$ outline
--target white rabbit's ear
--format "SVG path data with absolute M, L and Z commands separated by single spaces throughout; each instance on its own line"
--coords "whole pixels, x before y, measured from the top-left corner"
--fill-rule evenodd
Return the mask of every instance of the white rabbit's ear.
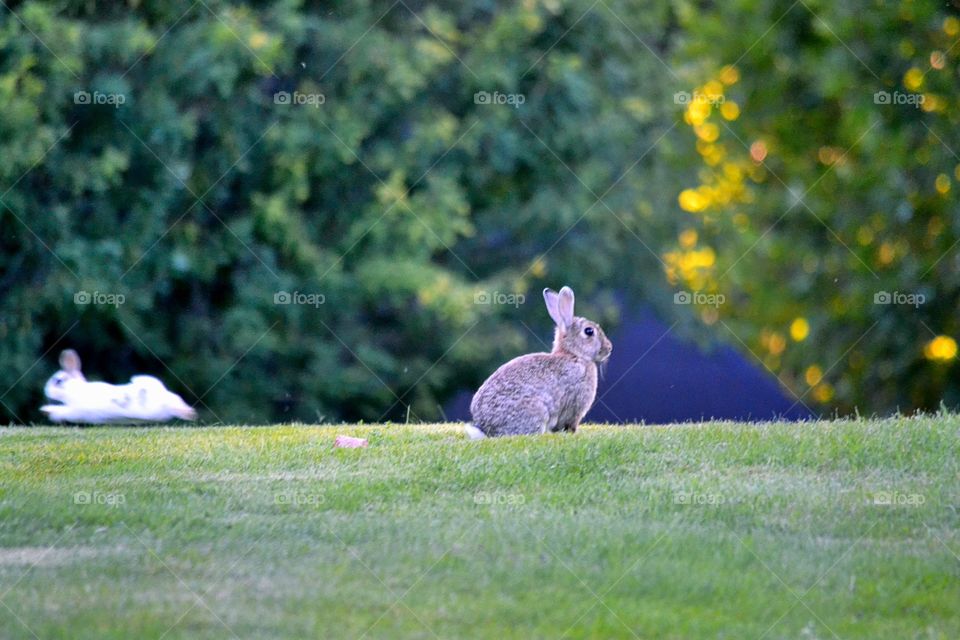
M 567 325 L 564 320 L 560 310 L 559 299 L 558 294 L 549 288 L 545 288 L 543 291 L 544 300 L 549 314 L 559 328 L 565 329 Z
M 67 349 L 62 352 L 59 359 L 60 366 L 65 371 L 71 373 L 80 373 L 81 369 L 81 362 L 79 356 L 75 350 L 71 349 Z
M 563 286 L 559 294 L 558 307 L 559 314 L 566 328 L 573 324 L 574 317 L 574 307 L 575 299 L 573 290 L 567 286 Z

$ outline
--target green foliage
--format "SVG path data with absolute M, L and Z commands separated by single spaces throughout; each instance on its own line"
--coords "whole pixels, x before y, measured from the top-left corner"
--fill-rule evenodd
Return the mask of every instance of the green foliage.
M 713 107 L 684 110 L 691 144 L 681 157 L 690 158 L 693 139 L 704 161 L 698 179 L 679 203 L 692 213 L 690 226 L 716 255 L 715 265 L 685 274 L 705 290 L 727 296 L 718 313 L 704 307 L 705 318 L 741 348 L 733 333 L 810 406 L 819 402 L 844 412 L 935 409 L 942 400 L 952 407 L 960 402 L 955 340 L 960 332 L 960 209 L 957 197 L 960 174 L 960 90 L 957 85 L 959 24 L 955 11 L 935 3 L 817 2 L 785 3 L 760 1 L 715 3 L 705 10 L 686 1 L 677 5 L 683 34 L 679 55 L 691 62 L 688 77 L 703 90 L 722 88 L 725 100 L 739 104 L 739 115 Z M 686 280 L 678 267 L 675 281 Z
M 38 419 L 39 391 L 62 347 L 78 348 L 91 375 L 117 382 L 138 371 L 158 374 L 212 421 L 376 419 L 438 416 L 440 403 L 456 388 L 476 384 L 500 360 L 550 337 L 538 292 L 543 286 L 575 283 L 587 310 L 603 322 L 617 318 L 610 290 L 631 280 L 635 292 L 664 288 L 655 254 L 636 248 L 637 233 L 652 241 L 654 210 L 664 219 L 673 196 L 647 155 L 598 205 L 594 203 L 661 134 L 668 87 L 648 81 L 662 72 L 655 57 L 636 58 L 637 34 L 659 34 L 667 18 L 664 3 L 641 7 L 615 2 L 584 15 L 589 3 L 460 4 L 344 3 L 335 5 L 203 3 L 189 7 L 147 1 L 126 7 L 91 3 L 61 4 L 31 1 L 3 11 L 0 26 L 0 241 L 0 390 L 5 414 L 16 421 Z M 482 291 L 527 295 L 523 307 L 473 304 Z M 77 292 L 123 295 L 123 305 L 74 304 Z M 522 94 L 523 105 L 476 104 L 474 93 Z M 318 304 L 274 304 L 277 292 L 302 293 Z M 89 93 L 90 103 L 77 103 L 78 90 Z

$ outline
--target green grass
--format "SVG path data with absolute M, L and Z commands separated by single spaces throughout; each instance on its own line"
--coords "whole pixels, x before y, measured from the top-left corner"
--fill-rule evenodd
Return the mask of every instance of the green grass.
M 246 428 L 0 428 L 0 638 L 497 638 L 960 638 L 960 417 L 945 415 L 929 418 L 758 425 L 723 423 L 653 427 L 587 427 L 577 434 L 467 442 L 459 425 L 285 426 Z M 363 450 L 332 449 L 333 438 L 340 433 L 368 437 L 371 445 Z M 902 504 L 884 505 L 883 491 Z

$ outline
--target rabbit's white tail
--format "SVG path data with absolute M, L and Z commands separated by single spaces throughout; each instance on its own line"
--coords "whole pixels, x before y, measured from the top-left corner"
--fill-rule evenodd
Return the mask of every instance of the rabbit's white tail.
M 465 425 L 465 431 L 470 440 L 476 440 L 483 439 L 487 437 L 485 433 L 473 425 L 469 423 Z

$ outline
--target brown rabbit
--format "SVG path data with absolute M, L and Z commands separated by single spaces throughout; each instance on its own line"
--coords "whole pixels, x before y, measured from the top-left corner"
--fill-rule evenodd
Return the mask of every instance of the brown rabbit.
M 551 353 L 537 353 L 520 356 L 504 364 L 489 377 L 475 394 L 471 404 L 473 424 L 465 427 L 471 439 L 508 435 L 535 434 L 558 431 L 575 431 L 595 399 L 598 375 L 597 364 L 606 361 L 612 351 L 612 345 L 598 324 L 585 318 L 574 316 L 574 291 L 565 285 L 558 294 L 548 288 L 543 293 L 547 309 L 556 326 L 553 347 Z

